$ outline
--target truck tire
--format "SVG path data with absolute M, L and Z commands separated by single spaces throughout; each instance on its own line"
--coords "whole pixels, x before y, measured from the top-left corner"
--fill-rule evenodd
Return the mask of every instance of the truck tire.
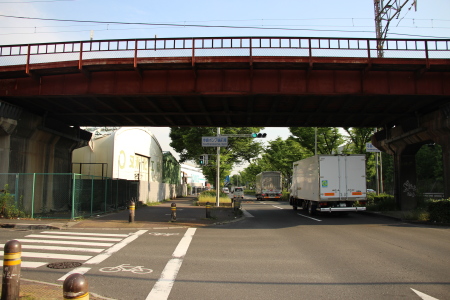
M 306 211 L 308 207 L 307 202 L 306 201 L 302 201 L 302 210 Z
M 289 203 L 292 207 L 294 209 L 292 210 L 297 210 L 297 201 L 296 199 L 291 197 Z
M 308 210 L 309 215 L 313 216 L 314 215 L 315 215 L 317 207 L 317 205 L 318 204 L 314 203 L 314 201 L 309 201 Z

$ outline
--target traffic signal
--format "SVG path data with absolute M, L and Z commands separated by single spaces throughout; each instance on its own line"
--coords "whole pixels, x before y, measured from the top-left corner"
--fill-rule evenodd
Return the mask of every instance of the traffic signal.
M 252 138 L 264 138 L 266 137 L 266 133 L 252 133 Z
M 200 166 L 201 165 L 207 165 L 208 163 L 208 154 L 203 154 L 205 155 L 201 155 L 199 159 Z

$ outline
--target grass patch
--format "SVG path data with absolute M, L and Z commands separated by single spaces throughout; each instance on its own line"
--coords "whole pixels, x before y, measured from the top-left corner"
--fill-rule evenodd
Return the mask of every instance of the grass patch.
M 206 196 L 199 195 L 197 202 L 197 205 L 206 205 L 207 202 L 210 202 L 211 206 L 212 205 L 216 203 L 216 197 Z M 227 197 L 220 197 L 219 199 L 219 203 L 222 204 L 227 204 L 231 205 L 232 201 L 231 202 L 231 198 Z

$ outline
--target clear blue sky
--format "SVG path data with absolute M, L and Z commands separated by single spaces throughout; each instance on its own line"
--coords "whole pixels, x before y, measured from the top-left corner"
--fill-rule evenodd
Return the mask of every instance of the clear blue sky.
M 181 0 L 162 1 L 146 0 L 109 1 L 101 0 L 0 0 L 0 44 L 18 44 L 89 40 L 93 32 L 93 39 L 112 39 L 166 37 L 251 36 L 351 37 L 375 38 L 374 5 L 372 0 L 348 0 L 344 1 L 328 0 L 307 1 L 303 0 L 280 0 L 276 1 L 262 0 L 255 1 L 249 0 L 196 0 L 191 1 Z M 414 0 L 409 0 L 403 9 L 398 19 L 392 21 L 387 38 L 450 38 L 450 0 L 418 0 L 417 11 L 410 7 Z M 152 130 L 162 146 L 163 150 L 169 150 L 168 128 L 156 128 Z M 289 134 L 288 128 L 267 128 L 268 140 L 280 136 L 285 139 Z M 80 21 L 95 21 L 104 23 L 86 22 Z M 40 20 L 38 19 L 54 19 L 61 20 Z M 407 0 L 399 0 L 402 4 Z
M 138 38 L 159 37 L 226 36 L 307 36 L 346 37 L 375 37 L 373 0 L 348 0 L 344 1 L 328 0 L 309 1 L 303 0 L 291 1 L 283 0 L 273 1 L 263 0 L 253 1 L 249 0 L 239 1 L 196 0 L 190 1 L 182 0 L 161 1 L 143 0 L 112 1 L 100 0 L 0 0 L 0 15 L 31 18 L 108 22 L 102 24 L 83 22 L 64 22 L 0 17 L 0 30 L 1 44 L 10 44 L 83 40 L 90 39 L 91 30 L 94 30 L 94 39 Z M 392 21 L 388 37 L 392 38 L 437 37 L 450 38 L 450 0 L 418 0 L 418 11 L 409 10 L 413 0 L 409 0 L 403 9 L 399 19 Z M 114 24 L 111 22 L 158 24 L 170 24 L 172 25 Z M 225 26 L 227 27 L 194 27 L 196 26 Z M 255 27 L 253 28 L 231 28 L 233 27 Z M 398 0 L 403 3 L 407 0 Z

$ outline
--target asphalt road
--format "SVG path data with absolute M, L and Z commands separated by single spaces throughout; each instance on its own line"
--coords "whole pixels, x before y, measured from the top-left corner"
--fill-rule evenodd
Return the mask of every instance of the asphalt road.
M 86 248 L 99 248 L 98 253 L 85 254 L 90 257 L 83 259 L 81 268 L 88 268 L 85 274 L 92 292 L 114 299 L 316 299 L 450 299 L 450 228 L 408 224 L 391 219 L 355 213 L 345 216 L 319 215 L 311 218 L 300 210 L 295 211 L 285 202 L 247 200 L 243 204 L 247 217 L 240 221 L 218 226 L 203 228 L 157 228 L 150 230 L 68 230 L 80 234 L 81 237 L 106 238 L 94 234 L 110 235 L 113 240 L 102 246 L 82 246 Z M 52 269 L 45 266 L 34 268 L 22 268 L 22 278 L 62 284 L 61 280 L 71 269 Z M 57 233 L 37 231 L 22 231 L 2 229 L 0 233 L 1 242 L 38 234 L 34 239 L 55 240 Z M 32 260 L 50 261 L 50 258 L 23 257 L 23 261 Z M 27 251 L 55 253 L 55 250 L 22 250 Z M 74 239 L 71 246 L 78 247 L 79 239 Z

